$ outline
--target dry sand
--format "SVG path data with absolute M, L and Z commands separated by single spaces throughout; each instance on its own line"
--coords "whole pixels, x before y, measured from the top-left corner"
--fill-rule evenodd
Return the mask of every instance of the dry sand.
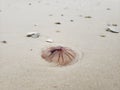
M 120 33 L 116 33 L 108 32 L 104 29 L 107 27 L 107 24 L 117 24 L 120 28 L 120 0 L 0 0 L 0 90 L 120 90 Z M 84 53 L 84 57 L 75 64 L 64 67 L 56 67 L 50 66 L 50 64 L 43 60 L 40 55 L 43 48 L 56 44 L 57 45 L 64 45 L 68 47 L 71 47 L 75 49 Z M 26 37 L 26 33 L 35 31 L 41 34 L 39 38 L 32 38 Z M 53 43 L 45 42 L 49 38 L 53 39 Z M 55 22 L 60 22 L 60 25 L 56 25 Z

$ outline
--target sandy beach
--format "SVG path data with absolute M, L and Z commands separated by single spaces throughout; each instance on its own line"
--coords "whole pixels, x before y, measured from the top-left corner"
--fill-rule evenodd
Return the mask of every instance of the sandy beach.
M 0 0 L 0 90 L 120 90 L 120 29 L 120 0 Z M 71 65 L 59 67 L 60 66 L 53 66 L 47 62 L 41 57 L 41 53 L 42 49 L 56 45 L 61 45 L 72 48 L 78 53 L 79 57 L 77 62 Z M 36 38 L 30 37 L 26 37 L 27 33 L 31 32 L 36 32 L 40 34 L 40 36 Z M 47 42 L 48 39 L 52 40 L 51 42 Z M 111 29 L 109 30 L 105 30 L 109 27 Z

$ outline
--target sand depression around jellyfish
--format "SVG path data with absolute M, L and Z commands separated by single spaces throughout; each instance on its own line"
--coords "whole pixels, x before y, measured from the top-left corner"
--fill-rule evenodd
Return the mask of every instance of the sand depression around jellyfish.
M 54 47 L 49 47 L 43 50 L 41 56 L 43 59 L 49 62 L 51 62 L 61 66 L 64 66 L 72 64 L 78 61 L 78 57 L 77 59 L 78 55 L 74 50 L 73 50 L 67 47 L 59 46 L 52 46 Z

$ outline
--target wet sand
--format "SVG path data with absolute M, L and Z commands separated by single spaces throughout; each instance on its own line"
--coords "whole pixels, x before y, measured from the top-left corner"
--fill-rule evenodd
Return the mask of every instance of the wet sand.
M 113 27 L 117 27 L 120 31 L 120 9 L 119 0 L 0 0 L 0 90 L 120 90 L 120 33 L 114 33 L 105 30 L 108 26 L 113 24 Z M 51 46 L 55 45 L 61 45 L 73 48 L 77 51 L 80 57 L 81 57 L 80 51 L 84 54 L 82 58 L 79 58 L 78 62 L 74 64 L 66 66 L 60 67 L 51 65 L 47 62 L 41 58 L 41 49 Z M 41 34 L 38 38 L 26 37 L 28 32 L 37 32 Z M 52 43 L 45 41 L 49 39 L 52 40 Z

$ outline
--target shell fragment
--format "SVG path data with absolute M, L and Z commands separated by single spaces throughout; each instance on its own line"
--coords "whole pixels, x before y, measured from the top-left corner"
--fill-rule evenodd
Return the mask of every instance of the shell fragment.
M 53 43 L 53 40 L 51 39 L 47 39 L 46 42 L 51 43 Z
M 108 27 L 106 30 L 106 31 L 114 33 L 119 33 L 120 31 L 118 28 L 114 27 Z
M 35 32 L 29 32 L 31 33 L 27 33 L 26 37 L 39 38 L 40 34 L 41 33 Z

